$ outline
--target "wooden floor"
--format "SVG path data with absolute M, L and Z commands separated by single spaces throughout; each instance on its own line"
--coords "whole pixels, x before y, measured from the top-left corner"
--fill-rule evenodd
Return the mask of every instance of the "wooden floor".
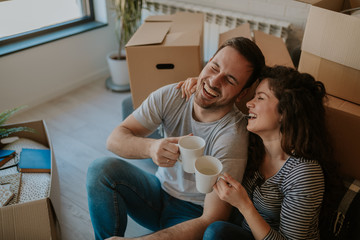
M 94 239 L 93 231 L 89 214 L 87 200 L 87 196 L 85 184 L 88 165 L 96 158 L 113 154 L 106 150 L 105 143 L 107 138 L 110 133 L 121 121 L 121 103 L 123 99 L 130 95 L 130 92 L 118 93 L 107 90 L 105 86 L 105 80 L 99 80 L 82 87 L 56 99 L 36 107 L 23 110 L 12 117 L 7 123 L 13 123 L 43 119 L 46 123 L 52 143 L 56 161 L 56 166 L 58 174 L 58 181 L 56 178 L 52 183 L 52 190 L 54 193 L 51 197 L 60 223 L 62 239 L 67 240 L 71 240 Z M 145 234 L 149 232 L 130 220 L 127 230 L 126 236 L 137 236 Z M 144 164 L 138 160 L 139 165 Z

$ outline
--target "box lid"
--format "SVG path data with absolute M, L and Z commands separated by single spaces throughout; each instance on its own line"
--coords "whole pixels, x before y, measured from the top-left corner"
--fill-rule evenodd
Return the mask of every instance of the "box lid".
M 295 68 L 287 48 L 284 42 L 281 38 L 259 31 L 255 30 L 254 33 L 254 40 L 263 53 L 265 60 L 266 65 L 270 66 L 279 65 Z
M 226 32 L 220 34 L 219 37 L 219 42 L 218 46 L 220 47 L 225 41 L 234 37 L 238 37 L 241 36 L 249 39 L 252 40 L 250 25 L 249 23 L 245 23 L 233 29 Z
M 171 23 L 169 22 L 147 22 L 140 26 L 140 27 L 135 33 L 126 45 L 126 47 L 133 46 L 147 45 L 160 44 L 163 42 L 166 36 L 170 29 Z
M 312 6 L 310 9 L 304 34 L 302 45 L 302 50 L 311 53 L 315 55 L 346 66 L 360 70 L 360 30 L 360 19 L 352 16 L 332 11 L 319 7 Z
M 129 41 L 125 47 L 153 45 L 174 46 L 194 46 L 199 44 L 203 29 L 203 14 L 185 13 L 177 13 L 173 15 L 164 15 L 152 16 L 148 17 L 145 21 L 135 33 Z

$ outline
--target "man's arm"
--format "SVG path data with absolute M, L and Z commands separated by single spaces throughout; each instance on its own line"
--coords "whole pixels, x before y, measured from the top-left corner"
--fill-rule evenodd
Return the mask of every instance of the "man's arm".
M 112 152 L 124 158 L 136 158 L 140 159 L 145 158 L 152 158 L 156 165 L 163 167 L 171 167 L 175 164 L 179 154 L 178 152 L 178 148 L 177 144 L 179 137 L 175 137 L 162 139 L 156 139 L 146 138 L 151 132 L 137 121 L 133 115 L 131 114 L 118 126 L 111 133 L 107 140 L 107 149 Z
M 184 240 L 182 239 L 193 240 L 202 239 L 204 233 L 206 229 L 211 223 L 215 221 L 222 220 L 226 221 L 229 217 L 231 212 L 231 206 L 225 202 L 220 200 L 214 191 L 206 195 L 203 214 L 201 217 L 186 221 L 165 229 L 159 231 L 145 236 L 139 237 L 133 239 L 146 240 Z M 113 237 L 108 239 L 114 240 L 127 239 L 125 238 L 117 237 Z

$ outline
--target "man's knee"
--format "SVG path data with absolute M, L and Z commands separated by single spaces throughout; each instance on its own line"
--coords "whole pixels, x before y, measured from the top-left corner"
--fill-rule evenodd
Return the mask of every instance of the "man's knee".
M 124 160 L 118 158 L 110 157 L 102 157 L 104 158 L 99 158 L 95 160 L 91 163 L 90 164 L 88 168 L 86 182 L 86 187 L 88 192 L 91 193 L 92 190 L 97 191 L 99 186 L 99 184 L 105 180 L 111 178 L 111 175 L 113 171 L 121 171 L 122 167 L 121 168 L 122 163 Z

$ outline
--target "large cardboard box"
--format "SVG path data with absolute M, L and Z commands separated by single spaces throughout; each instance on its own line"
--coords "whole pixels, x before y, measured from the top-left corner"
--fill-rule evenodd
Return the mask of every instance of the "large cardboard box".
M 227 40 L 236 37 L 244 37 L 254 41 L 258 46 L 261 50 L 265 58 L 265 64 L 268 66 L 282 65 L 294 68 L 294 65 L 285 43 L 281 38 L 259 31 L 255 30 L 251 31 L 249 23 L 245 23 L 233 29 L 223 33 L 219 34 L 219 46 L 223 44 Z M 240 101 L 236 103 L 237 106 L 242 112 L 247 113 L 248 111 L 246 104 L 253 96 L 256 88 L 256 84 L 254 84 L 248 92 Z
M 203 65 L 203 33 L 204 15 L 200 13 L 181 12 L 171 15 L 150 16 L 140 27 L 126 45 L 126 53 L 129 72 L 131 92 L 134 108 L 138 107 L 146 98 L 151 92 L 167 84 L 178 82 L 184 80 L 190 76 L 198 76 L 202 69 Z
M 342 13 L 339 13 L 349 4 L 348 0 L 324 0 L 320 1 L 310 0 L 302 0 L 305 2 L 313 4 L 310 9 L 305 29 L 302 45 L 302 52 L 299 64 L 299 71 L 309 73 L 314 76 L 317 80 L 322 81 L 325 85 L 328 93 L 332 95 L 355 103 L 360 104 L 360 18 Z
M 16 124 L 5 125 L 4 128 L 9 128 L 22 126 L 26 126 L 35 129 L 37 133 L 21 132 L 12 135 L 21 138 L 27 138 L 43 145 L 51 150 L 51 184 L 49 194 L 46 198 L 36 200 L 13 205 L 5 206 L 0 208 L 0 239 L 23 240 L 21 239 L 36 240 L 40 240 L 59 239 L 59 227 L 54 209 L 53 208 L 51 200 L 55 194 L 54 193 L 53 183 L 57 177 L 55 159 L 51 143 L 46 126 L 45 121 L 39 120 L 41 121 L 35 121 Z M 4 145 L 0 143 L 0 148 L 4 148 Z
M 358 156 L 360 156 L 360 105 L 355 104 L 329 95 L 329 101 L 327 105 L 328 123 L 330 132 L 334 146 L 334 154 L 335 160 L 339 162 L 340 166 L 340 171 L 343 175 L 354 178 L 360 179 L 360 160 Z

